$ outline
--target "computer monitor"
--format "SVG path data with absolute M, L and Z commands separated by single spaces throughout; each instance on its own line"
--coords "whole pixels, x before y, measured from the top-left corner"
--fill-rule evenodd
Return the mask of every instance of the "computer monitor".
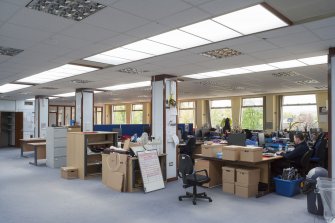
M 208 129 L 210 128 L 202 128 L 202 138 L 209 137 L 210 130 Z
M 258 133 L 258 145 L 261 146 L 265 145 L 265 134 L 263 133 Z
M 118 134 L 118 138 L 121 138 L 122 136 L 122 129 L 120 128 L 114 128 L 113 127 L 112 132 L 117 132 Z
M 228 140 L 228 145 L 232 145 L 245 146 L 246 144 L 246 135 L 243 133 L 237 133 L 235 134 L 229 134 L 228 138 L 227 142 Z

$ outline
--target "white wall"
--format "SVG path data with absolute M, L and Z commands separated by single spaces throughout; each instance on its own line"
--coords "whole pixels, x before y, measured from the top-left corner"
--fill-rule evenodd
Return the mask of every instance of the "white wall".
M 30 138 L 31 135 L 34 136 L 34 103 L 33 101 L 33 105 L 24 105 L 24 101 L 16 101 L 15 106 L 16 104 L 16 112 L 23 112 L 23 137 L 26 138 Z

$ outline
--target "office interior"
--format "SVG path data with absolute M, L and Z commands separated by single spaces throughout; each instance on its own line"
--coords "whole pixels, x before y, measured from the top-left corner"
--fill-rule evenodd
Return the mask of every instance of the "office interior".
M 257 133 L 263 133 L 275 145 L 270 152 L 276 152 L 286 145 L 293 146 L 294 142 L 288 138 L 288 132 L 303 132 L 313 148 L 314 134 L 323 134 L 327 139 L 327 149 L 322 163 L 309 166 L 326 168 L 331 179 L 335 170 L 332 138 L 334 126 L 332 117 L 333 101 L 335 27 L 335 2 L 330 0 L 250 0 L 232 1 L 210 0 L 136 0 L 102 0 L 88 1 L 34 0 L 30 1 L 0 0 L 0 169 L 0 186 L 0 222 L 75 222 L 109 221 L 166 222 L 176 221 L 241 222 L 332 222 L 329 213 L 316 215 L 307 210 L 308 203 L 306 194 L 298 193 L 292 197 L 278 195 L 273 186 L 270 163 L 260 168 L 259 182 L 265 181 L 268 185 L 265 193 L 244 197 L 225 191 L 221 171 L 218 182 L 213 186 L 200 186 L 197 191 L 206 193 L 214 202 L 199 199 L 194 206 L 191 199 L 177 199 L 192 188 L 183 188 L 184 181 L 178 176 L 180 148 L 171 136 L 176 135 L 181 144 L 186 144 L 190 138 L 197 138 L 198 153 L 205 147 L 228 142 L 229 136 L 223 134 L 224 119 L 229 118 L 233 134 L 249 128 L 256 137 L 257 147 L 267 148 L 266 142 L 259 144 Z M 91 158 L 98 166 L 87 166 L 87 149 L 123 147 L 126 139 L 135 135 L 139 138 L 148 129 L 153 145 L 159 145 L 158 161 L 162 174 L 163 187 L 151 192 L 124 184 L 117 191 L 115 184 L 104 179 L 103 155 L 101 150 Z M 136 158 L 128 156 L 123 182 L 144 184 L 134 176 L 142 173 Z M 204 160 L 209 165 L 223 158 L 221 150 L 208 159 L 203 154 L 190 154 L 196 170 L 198 160 Z M 79 179 L 65 180 L 60 166 L 74 167 Z M 62 156 L 47 149 L 61 144 L 65 148 Z M 221 170 L 222 166 L 244 165 L 240 163 L 224 162 L 215 167 Z M 209 131 L 218 138 L 212 139 L 206 135 Z M 278 138 L 285 140 L 285 144 L 278 143 Z M 26 152 L 23 145 L 31 147 Z

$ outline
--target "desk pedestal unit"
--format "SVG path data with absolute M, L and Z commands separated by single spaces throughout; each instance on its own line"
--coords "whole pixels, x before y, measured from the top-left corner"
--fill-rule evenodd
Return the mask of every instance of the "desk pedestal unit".
M 26 152 L 34 151 L 34 147 L 31 145 L 29 145 L 29 143 L 46 142 L 46 139 L 40 138 L 29 138 L 27 139 L 20 139 L 21 145 L 21 157 L 24 157 L 23 153 Z
M 117 133 L 115 132 L 68 132 L 67 149 L 67 166 L 70 166 L 78 168 L 78 174 L 80 179 L 86 179 L 84 178 L 90 175 L 93 174 L 101 173 L 102 160 L 101 153 L 92 153 L 89 148 L 96 147 L 104 147 L 117 146 Z

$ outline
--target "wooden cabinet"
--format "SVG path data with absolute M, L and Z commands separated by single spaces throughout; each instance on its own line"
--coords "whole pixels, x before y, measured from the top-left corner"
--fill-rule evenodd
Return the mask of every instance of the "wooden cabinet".
M 94 174 L 101 173 L 101 159 L 102 161 L 101 153 L 94 153 L 91 149 L 95 147 L 104 147 L 117 146 L 117 132 L 68 132 L 67 149 L 67 166 L 72 166 L 78 168 L 78 174 L 80 179 L 84 179 L 88 176 Z

